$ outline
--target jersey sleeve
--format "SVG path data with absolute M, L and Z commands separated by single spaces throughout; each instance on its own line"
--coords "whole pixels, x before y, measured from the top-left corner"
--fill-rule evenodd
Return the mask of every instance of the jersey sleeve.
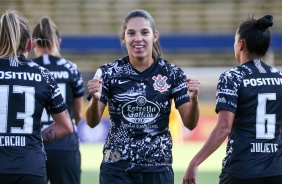
M 215 110 L 217 114 L 221 108 L 222 109 L 235 113 L 237 108 L 238 96 L 238 91 L 242 81 L 243 77 L 241 73 L 238 69 L 239 68 L 234 68 L 230 70 L 223 73 L 220 77 L 218 81 L 216 96 L 216 108 Z
M 67 109 L 67 105 L 66 105 L 62 96 L 59 88 L 56 81 L 48 70 L 43 68 L 44 67 L 40 67 L 42 75 L 46 82 L 48 86 L 49 99 L 48 101 L 45 105 L 46 111 L 47 109 L 48 114 L 52 114 L 59 113 Z
M 175 107 L 177 108 L 183 104 L 189 102 L 189 99 L 187 86 L 186 79 L 186 75 L 183 70 L 177 67 L 176 66 L 174 77 L 174 79 L 172 93 L 175 103 Z
M 80 97 L 84 95 L 84 91 L 83 80 L 82 75 L 79 69 L 76 65 L 75 63 L 74 65 L 74 69 L 72 73 L 73 79 L 73 94 L 74 98 L 76 98 Z

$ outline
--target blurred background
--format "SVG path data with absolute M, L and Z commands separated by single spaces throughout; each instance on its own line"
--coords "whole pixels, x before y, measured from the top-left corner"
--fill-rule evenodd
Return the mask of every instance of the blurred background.
M 160 36 L 159 40 L 163 51 L 163 58 L 182 68 L 188 77 L 200 79 L 202 84 L 200 97 L 201 115 L 199 125 L 193 133 L 188 131 L 183 127 L 175 109 L 171 115 L 171 128 L 174 141 L 179 142 L 190 140 L 205 140 L 215 123 L 216 115 L 214 111 L 216 86 L 219 75 L 226 70 L 237 65 L 233 52 L 234 36 L 239 23 L 251 16 L 258 18 L 266 14 L 272 14 L 274 18 L 274 25 L 271 29 L 272 35 L 271 46 L 264 60 L 267 63 L 278 67 L 282 66 L 282 0 L 232 0 L 226 1 L 216 0 L 104 0 L 0 0 L 0 10 L 3 14 L 7 9 L 16 9 L 30 20 L 32 26 L 36 25 L 42 16 L 50 16 L 57 25 L 62 39 L 61 51 L 62 56 L 76 63 L 82 72 L 86 91 L 84 112 L 88 102 L 86 98 L 88 94 L 86 85 L 88 80 L 92 78 L 97 68 L 104 63 L 117 59 L 126 55 L 126 50 L 121 47 L 119 36 L 122 21 L 129 11 L 136 9 L 146 9 L 153 17 Z M 98 127 L 91 129 L 86 125 L 83 119 L 78 128 L 80 135 L 81 142 L 103 142 L 107 133 L 108 125 L 108 115 L 106 112 L 103 119 Z M 31 51 L 29 58 L 34 56 Z
M 200 106 L 200 118 L 198 126 L 192 131 L 188 131 L 183 126 L 177 111 L 172 107 L 170 126 L 174 144 L 174 167 L 176 183 L 180 183 L 189 161 L 198 150 L 206 139 L 216 123 L 215 100 L 216 87 L 218 78 L 221 73 L 238 64 L 235 60 L 233 49 L 235 32 L 241 22 L 252 16 L 259 18 L 266 14 L 272 14 L 274 18 L 274 24 L 271 30 L 272 36 L 271 45 L 264 61 L 282 70 L 282 0 L 276 0 L 147 0 L 0 0 L 0 11 L 2 15 L 7 9 L 16 9 L 30 20 L 32 26 L 36 25 L 42 16 L 49 16 L 57 25 L 62 39 L 61 52 L 62 56 L 76 63 L 79 67 L 82 73 L 86 90 L 83 116 L 88 103 L 86 99 L 88 93 L 86 85 L 88 80 L 93 77 L 98 67 L 105 63 L 127 55 L 126 50 L 121 47 L 119 36 L 122 21 L 129 11 L 136 9 L 146 9 L 153 17 L 160 36 L 159 40 L 163 51 L 163 58 L 182 68 L 188 77 L 201 79 Z M 82 184 L 98 183 L 99 167 L 102 157 L 102 145 L 107 135 L 109 124 L 108 113 L 106 112 L 100 124 L 93 129 L 89 128 L 83 119 L 78 127 L 81 144 L 82 160 Z M 199 168 L 199 183 L 207 184 L 217 183 L 218 177 L 225 148 L 220 148 L 220 155 L 215 154 Z M 28 57 L 32 59 L 35 55 L 31 52 Z

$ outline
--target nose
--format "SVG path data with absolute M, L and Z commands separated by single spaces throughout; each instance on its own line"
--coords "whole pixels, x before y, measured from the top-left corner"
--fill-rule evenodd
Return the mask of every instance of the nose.
M 139 33 L 138 32 L 135 36 L 135 41 L 139 41 L 138 42 L 142 41 L 142 35 Z

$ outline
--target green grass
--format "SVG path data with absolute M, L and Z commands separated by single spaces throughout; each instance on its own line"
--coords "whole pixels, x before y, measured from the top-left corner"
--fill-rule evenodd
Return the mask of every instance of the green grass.
M 99 169 L 102 158 L 102 150 L 103 144 L 91 144 L 81 143 L 80 147 L 82 158 L 82 173 L 81 184 L 99 184 Z M 174 158 L 173 166 L 175 177 L 175 184 L 181 184 L 183 176 L 190 161 L 195 154 L 199 151 L 203 144 L 202 142 L 194 143 L 196 142 L 187 142 L 189 143 L 174 144 L 173 151 L 173 160 Z M 221 162 L 225 154 L 225 144 L 224 144 L 206 160 L 202 163 L 198 169 L 198 180 L 197 184 L 218 184 L 218 178 L 221 168 Z

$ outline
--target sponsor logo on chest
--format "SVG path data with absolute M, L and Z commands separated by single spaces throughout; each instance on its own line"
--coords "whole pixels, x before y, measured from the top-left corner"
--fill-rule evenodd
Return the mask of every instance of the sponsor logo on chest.
M 128 121 L 132 123 L 147 123 L 152 121 L 157 118 L 160 111 L 159 107 L 154 103 L 150 101 L 147 101 L 146 97 L 140 96 L 135 100 L 131 101 L 125 104 L 122 108 L 122 114 L 124 118 Z

